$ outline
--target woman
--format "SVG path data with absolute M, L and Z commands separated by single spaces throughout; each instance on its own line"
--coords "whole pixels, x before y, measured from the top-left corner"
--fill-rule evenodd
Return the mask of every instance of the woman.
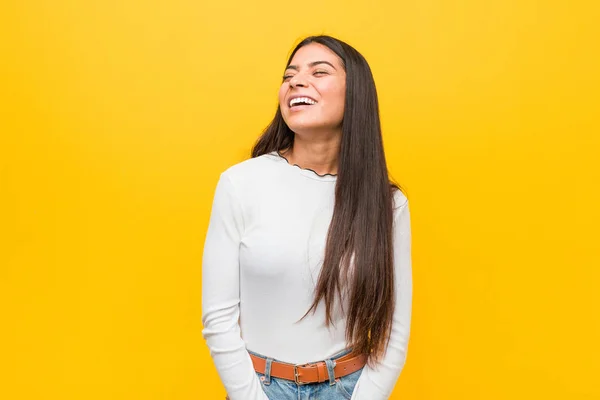
M 275 117 L 252 150 L 252 158 L 231 167 L 221 174 L 216 190 L 203 255 L 203 333 L 221 379 L 231 400 L 343 399 L 366 400 L 388 399 L 405 362 L 410 328 L 412 292 L 410 219 L 407 199 L 394 183 L 389 181 L 383 148 L 375 84 L 368 64 L 358 52 L 346 43 L 328 36 L 312 36 L 302 41 L 290 55 L 279 93 L 279 104 Z

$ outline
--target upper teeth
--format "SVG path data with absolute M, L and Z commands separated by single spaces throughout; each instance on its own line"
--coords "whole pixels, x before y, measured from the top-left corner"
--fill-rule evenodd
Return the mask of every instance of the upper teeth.
M 316 104 L 316 101 L 306 97 L 299 97 L 297 98 L 293 98 L 290 102 L 290 107 L 297 103 L 302 103 L 302 102 L 310 104 Z

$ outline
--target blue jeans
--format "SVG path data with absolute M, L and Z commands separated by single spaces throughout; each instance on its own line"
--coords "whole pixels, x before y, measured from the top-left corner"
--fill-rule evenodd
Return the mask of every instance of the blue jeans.
M 329 374 L 330 380 L 322 383 L 314 383 L 298 385 L 293 381 L 284 379 L 276 378 L 270 376 L 270 366 L 272 361 L 278 361 L 256 353 L 249 351 L 249 353 L 268 359 L 265 373 L 256 372 L 262 387 L 267 396 L 271 400 L 350 400 L 357 382 L 362 372 L 362 369 L 348 375 L 334 379 L 333 370 L 335 366 L 335 360 L 351 352 L 351 350 L 347 349 L 325 360 Z

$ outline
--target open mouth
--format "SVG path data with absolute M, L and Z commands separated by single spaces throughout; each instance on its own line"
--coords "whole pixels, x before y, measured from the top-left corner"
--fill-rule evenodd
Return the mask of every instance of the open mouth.
M 305 106 L 317 104 L 318 103 L 314 100 L 307 97 L 296 97 L 298 98 L 293 98 L 289 103 L 289 107 L 291 108 L 301 106 Z

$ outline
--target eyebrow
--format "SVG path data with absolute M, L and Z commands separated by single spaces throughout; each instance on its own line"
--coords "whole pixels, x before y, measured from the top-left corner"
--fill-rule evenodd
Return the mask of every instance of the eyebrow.
M 331 63 L 327 61 L 322 60 L 320 61 L 315 61 L 308 64 L 309 67 L 314 67 L 315 65 L 322 64 L 326 64 L 337 70 Z M 298 71 L 299 69 L 299 67 L 295 65 L 290 65 L 285 69 L 292 69 Z

